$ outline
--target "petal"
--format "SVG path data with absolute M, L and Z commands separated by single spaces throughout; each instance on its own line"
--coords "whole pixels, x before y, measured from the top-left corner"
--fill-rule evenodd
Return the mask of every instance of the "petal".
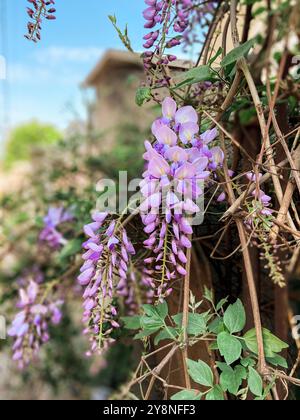
M 152 125 L 152 131 L 151 129 L 153 136 L 154 134 L 155 138 L 158 131 L 161 127 L 165 126 L 165 125 L 161 119 L 158 119 L 154 121 Z
M 186 162 L 188 163 L 184 163 L 181 167 L 176 170 L 175 174 L 175 178 L 176 178 L 179 180 L 183 180 L 193 178 L 196 174 L 196 169 L 194 165 L 190 163 Z
M 78 281 L 80 285 L 85 286 L 89 283 L 92 278 L 94 274 L 94 268 L 90 268 L 85 271 L 78 277 Z
M 188 221 L 184 218 L 182 218 L 179 223 L 181 232 L 182 232 L 189 235 L 193 234 L 193 230 L 191 226 Z
M 196 213 L 200 212 L 200 211 L 199 207 L 192 201 L 193 200 L 187 199 L 184 204 L 184 210 L 189 213 Z
M 177 137 L 176 133 L 167 126 L 160 126 L 156 131 L 156 132 L 155 136 L 158 142 L 166 145 L 173 146 L 177 144 Z
M 225 192 L 223 192 L 218 196 L 217 200 L 218 202 L 222 202 L 225 201 L 226 197 L 226 196 Z
M 111 250 L 113 250 L 115 246 L 116 245 L 120 242 L 119 241 L 116 237 L 113 236 L 109 239 L 108 244 L 108 248 Z
M 171 192 L 168 192 L 166 199 L 166 203 L 169 208 L 179 203 L 179 200 L 175 193 Z
M 208 130 L 204 133 L 201 136 L 201 140 L 202 140 L 204 144 L 208 144 L 216 138 L 218 134 L 218 130 L 215 128 L 211 130 Z
M 192 106 L 185 106 L 178 110 L 175 115 L 175 122 L 178 124 L 183 124 L 192 122 L 193 123 L 198 123 L 198 116 L 195 110 Z
M 177 104 L 176 103 L 171 97 L 166 97 L 168 98 L 165 98 L 162 104 L 162 109 L 163 117 L 169 120 L 170 120 L 174 119 L 177 108 Z
M 193 165 L 196 167 L 197 173 L 202 171 L 205 170 L 209 162 L 207 157 L 200 157 L 202 158 L 198 158 L 195 162 L 194 160 Z
M 30 281 L 30 283 L 27 289 L 27 294 L 31 302 L 35 301 L 36 298 L 38 294 L 39 287 L 37 283 L 33 281 Z
M 217 165 L 222 165 L 224 160 L 224 154 L 221 148 L 217 146 L 218 147 L 215 147 L 210 150 L 212 154 L 212 161 Z
M 169 160 L 175 162 L 184 162 L 188 160 L 188 155 L 186 151 L 182 148 L 178 146 L 173 146 L 175 147 L 170 147 L 165 153 L 165 157 Z
M 191 241 L 184 235 L 182 235 L 180 239 L 180 241 L 183 247 L 184 246 L 186 248 L 191 248 L 192 246 Z
M 151 159 L 149 163 L 148 170 L 149 174 L 158 179 L 165 175 L 169 174 L 170 170 L 169 164 L 167 162 L 164 158 L 158 155 L 157 157 Z
M 185 123 L 180 126 L 179 136 L 183 143 L 188 143 L 192 141 L 196 133 L 197 134 L 199 132 L 199 128 L 198 124 L 193 122 L 188 122 L 190 123 Z
M 95 211 L 92 216 L 93 220 L 98 223 L 101 223 L 102 224 L 105 220 L 108 215 L 108 213 L 106 212 L 101 212 Z

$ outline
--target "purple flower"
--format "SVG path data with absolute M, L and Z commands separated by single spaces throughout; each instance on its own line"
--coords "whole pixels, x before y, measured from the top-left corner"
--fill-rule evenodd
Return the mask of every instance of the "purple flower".
M 13 360 L 17 362 L 19 367 L 22 369 L 28 366 L 31 361 L 37 358 L 40 347 L 49 340 L 48 325 L 51 321 L 55 326 L 61 321 L 62 315 L 60 308 L 64 301 L 51 301 L 41 286 L 32 280 L 31 280 L 26 288 L 23 288 L 19 290 L 20 299 L 17 305 L 21 310 L 15 317 L 8 331 L 9 336 L 14 337 L 15 341 L 13 347 Z M 43 295 L 43 301 L 40 300 Z
M 182 142 L 185 144 L 192 142 L 193 139 L 196 133 L 197 134 L 199 131 L 199 127 L 197 123 L 192 122 L 188 122 L 180 125 L 179 134 L 179 136 Z
M 216 138 L 218 134 L 218 132 L 216 128 L 207 131 L 201 135 L 201 139 L 203 142 L 203 143 L 207 145 L 208 144 Z
M 28 0 L 30 7 L 27 7 L 27 13 L 31 20 L 27 24 L 27 33 L 24 37 L 34 42 L 38 42 L 41 38 L 41 25 L 42 19 L 55 20 L 56 18 L 55 14 L 56 10 L 54 7 L 48 7 L 55 5 L 55 0 Z
M 152 30 L 143 37 L 145 42 L 143 47 L 147 50 L 143 54 L 145 70 L 150 70 L 158 65 L 160 66 L 167 65 L 172 61 L 176 60 L 176 56 L 172 54 L 162 54 L 161 50 L 169 49 L 182 44 L 186 47 L 200 41 L 195 26 L 199 27 L 204 26 L 204 22 L 208 22 L 213 14 L 215 9 L 216 2 L 212 2 L 201 4 L 196 0 L 144 0 L 147 6 L 143 12 L 145 23 L 144 27 Z M 164 118 L 168 119 L 173 118 L 174 108 L 174 103 L 167 102 L 163 110 Z M 163 86 L 168 82 L 168 78 L 164 77 L 157 83 Z M 165 36 L 164 28 L 168 26 L 168 36 L 166 41 Z
M 41 242 L 46 242 L 50 248 L 57 249 L 66 244 L 66 241 L 62 234 L 56 229 L 63 224 L 72 221 L 75 217 L 69 212 L 62 208 L 57 208 L 51 207 L 48 212 L 44 219 L 44 223 L 45 227 L 41 232 L 39 238 Z
M 222 202 L 226 200 L 226 196 L 225 192 L 223 192 L 218 196 L 217 200 L 218 202 Z
M 162 110 L 163 118 L 168 121 L 170 121 L 174 119 L 176 114 L 177 106 L 176 102 L 172 99 L 173 98 L 168 97 L 166 98 L 165 98 L 162 104 Z
M 178 108 L 175 101 L 171 98 L 166 98 L 162 104 L 162 118 L 156 120 L 152 126 L 152 132 L 156 140 L 152 146 L 149 141 L 145 142 L 146 152 L 143 156 L 148 163 L 147 169 L 143 175 L 144 179 L 140 184 L 141 192 L 143 196 L 140 207 L 143 222 L 145 226 L 144 231 L 148 237 L 144 242 L 144 246 L 149 252 L 145 259 L 144 280 L 152 290 L 154 298 L 161 300 L 169 295 L 172 289 L 171 282 L 185 275 L 186 271 L 185 264 L 187 263 L 186 250 L 192 246 L 189 236 L 194 232 L 187 218 L 201 210 L 195 201 L 199 196 L 203 195 L 203 184 L 218 167 L 222 166 L 224 157 L 222 150 L 217 146 L 211 149 L 208 144 L 217 137 L 216 129 L 204 133 L 203 137 L 199 137 L 198 115 L 194 108 L 190 106 Z
M 159 143 L 170 146 L 175 146 L 177 143 L 177 136 L 174 131 L 169 128 L 169 127 L 165 125 L 161 125 L 156 129 L 156 133 L 155 136 Z
M 165 158 L 172 162 L 178 163 L 179 162 L 186 162 L 188 159 L 188 155 L 186 151 L 182 148 L 178 146 L 174 146 L 167 149 L 165 153 Z
M 180 124 L 180 125 L 189 123 L 193 123 L 198 124 L 198 117 L 197 113 L 193 107 L 189 106 L 186 106 L 181 108 L 176 112 L 175 116 L 175 120 L 176 124 Z
M 108 213 L 94 213 L 93 216 L 94 223 L 87 225 L 84 229 L 89 237 L 88 241 L 83 244 L 84 249 L 90 249 L 83 256 L 84 262 L 79 275 L 78 280 L 79 284 L 85 287 L 83 295 L 83 322 L 88 325 L 85 331 L 90 337 L 91 348 L 88 354 L 90 355 L 96 352 L 101 352 L 106 349 L 113 341 L 110 335 L 113 329 L 120 327 L 116 320 L 118 313 L 116 307 L 112 305 L 112 300 L 118 293 L 127 297 L 127 302 L 131 304 L 132 293 L 131 288 L 127 285 L 129 266 L 129 256 L 135 255 L 135 250 L 124 228 L 120 227 L 117 221 L 108 217 Z
M 167 176 L 170 172 L 170 167 L 167 161 L 161 156 L 157 154 L 158 155 L 154 156 L 149 162 L 148 169 L 149 176 L 150 175 L 155 178 L 160 179 Z

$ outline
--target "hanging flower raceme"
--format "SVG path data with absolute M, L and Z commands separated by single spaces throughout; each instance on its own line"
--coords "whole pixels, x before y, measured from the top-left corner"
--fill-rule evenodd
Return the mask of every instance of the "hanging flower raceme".
M 153 289 L 157 298 L 162 299 L 171 293 L 171 281 L 186 274 L 186 250 L 191 247 L 191 237 L 193 230 L 190 219 L 194 215 L 200 212 L 199 204 L 203 199 L 205 181 L 210 177 L 211 173 L 221 166 L 224 158 L 222 150 L 218 147 L 210 147 L 210 143 L 217 137 L 217 130 L 213 129 L 199 135 L 198 117 L 194 107 L 188 106 L 177 109 L 177 103 L 171 98 L 166 98 L 162 105 L 162 116 L 153 123 L 152 130 L 155 140 L 153 145 L 147 140 L 145 144 L 146 150 L 144 157 L 147 162 L 147 169 L 140 187 L 144 200 L 140 207 L 142 213 L 142 220 L 145 226 L 144 232 L 150 237 L 144 242 L 145 247 L 153 252 L 144 262 L 150 267 L 144 270 L 146 279 Z
M 51 20 L 55 20 L 56 18 L 55 14 L 56 10 L 53 6 L 55 5 L 55 0 L 28 0 L 30 7 L 27 7 L 27 13 L 31 20 L 28 22 L 27 26 L 28 32 L 25 36 L 26 38 L 35 42 L 39 41 L 41 38 L 41 24 L 43 19 Z
M 149 70 L 153 65 L 166 65 L 175 60 L 177 56 L 165 53 L 165 49 L 170 49 L 182 44 L 186 47 L 199 39 L 195 37 L 197 33 L 193 28 L 203 22 L 208 22 L 208 17 L 215 9 L 215 2 L 206 2 L 202 4 L 197 0 L 145 0 L 147 8 L 143 12 L 143 16 L 146 21 L 144 27 L 151 30 L 144 37 L 144 47 L 147 51 L 143 54 L 145 70 Z
M 68 222 L 72 221 L 74 217 L 71 213 L 63 208 L 57 208 L 51 207 L 48 212 L 44 219 L 44 228 L 40 234 L 39 238 L 41 242 L 46 242 L 50 248 L 57 249 L 66 244 L 66 240 L 60 232 L 56 229 L 61 225 Z
M 56 326 L 60 323 L 62 316 L 61 310 L 62 300 L 51 301 L 45 294 L 45 290 L 35 281 L 31 280 L 27 288 L 23 288 L 19 290 L 20 299 L 17 305 L 21 310 L 16 316 L 8 332 L 9 336 L 14 337 L 15 341 L 13 347 L 13 360 L 17 362 L 18 366 L 22 369 L 28 366 L 32 360 L 37 358 L 41 346 L 49 341 L 49 335 L 48 328 L 49 322 Z
M 272 217 L 273 211 L 270 207 L 271 203 L 271 197 L 267 195 L 264 191 L 262 191 L 260 187 L 257 187 L 257 184 L 262 177 L 262 174 L 259 172 L 257 176 L 254 172 L 248 172 L 246 175 L 247 180 L 256 185 L 255 189 L 252 193 L 253 201 L 252 199 L 251 204 L 249 207 L 249 216 L 245 221 L 246 225 L 247 225 L 251 228 L 256 224 L 260 224 L 261 222 L 265 222 L 270 226 L 271 221 Z
M 286 280 L 282 270 L 281 259 L 277 256 L 278 246 L 270 240 L 270 235 L 271 231 L 274 226 L 274 220 L 273 211 L 271 208 L 271 197 L 264 192 L 259 185 L 259 182 L 263 175 L 260 173 L 249 172 L 245 175 L 247 179 L 255 188 L 252 193 L 252 198 L 250 202 L 246 203 L 248 214 L 245 219 L 245 223 L 246 227 L 251 233 L 252 244 L 258 248 L 260 252 L 260 259 L 265 262 L 265 267 L 269 272 L 269 276 L 273 283 L 280 287 L 286 287 Z
M 115 302 L 118 296 L 126 297 L 128 305 L 133 304 L 132 292 L 128 282 L 130 257 L 136 253 L 131 242 L 128 238 L 126 230 L 122 226 L 119 221 L 109 218 L 107 213 L 94 212 L 93 217 L 93 222 L 85 226 L 84 230 L 89 239 L 83 245 L 85 252 L 83 256 L 84 261 L 78 281 L 85 289 L 83 296 L 84 300 L 84 308 L 83 321 L 87 326 L 85 333 L 90 335 L 91 349 L 86 355 L 90 355 L 95 352 L 100 352 L 108 347 L 108 345 L 114 341 L 111 335 L 114 329 L 119 327 L 117 320 L 118 316 L 118 312 Z M 131 276 L 129 281 L 133 282 Z

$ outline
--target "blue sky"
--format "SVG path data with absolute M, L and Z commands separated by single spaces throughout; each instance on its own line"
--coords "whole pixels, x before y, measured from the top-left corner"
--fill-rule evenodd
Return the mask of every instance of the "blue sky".
M 100 58 L 102 53 L 108 48 L 123 48 L 122 44 L 109 21 L 107 15 L 115 13 L 122 29 L 127 22 L 133 46 L 139 52 L 142 48 L 142 32 L 143 24 L 142 11 L 144 7 L 144 0 L 85 0 L 56 0 L 57 21 L 44 22 L 42 34 L 42 41 L 38 44 L 31 43 L 24 38 L 27 20 L 26 10 L 27 0 L 0 0 L 7 3 L 7 49 L 5 54 L 8 62 L 8 82 L 10 103 L 9 108 L 9 120 L 10 126 L 35 118 L 47 122 L 51 122 L 64 129 L 73 117 L 71 107 L 82 112 L 80 94 L 78 86 Z

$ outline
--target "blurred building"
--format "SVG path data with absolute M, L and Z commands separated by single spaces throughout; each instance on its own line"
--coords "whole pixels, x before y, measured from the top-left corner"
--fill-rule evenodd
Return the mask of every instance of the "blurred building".
M 135 103 L 135 97 L 137 88 L 146 81 L 142 60 L 139 54 L 124 51 L 112 50 L 108 50 L 103 56 L 96 66 L 87 77 L 83 84 L 83 88 L 91 88 L 95 90 L 96 97 L 94 105 L 91 109 L 91 122 L 94 128 L 99 131 L 113 130 L 116 125 L 132 123 L 142 128 L 149 127 L 149 123 L 155 115 L 154 104 L 148 104 L 142 107 L 138 107 Z M 176 60 L 170 65 L 170 70 L 173 74 L 190 68 L 190 62 L 181 60 Z

